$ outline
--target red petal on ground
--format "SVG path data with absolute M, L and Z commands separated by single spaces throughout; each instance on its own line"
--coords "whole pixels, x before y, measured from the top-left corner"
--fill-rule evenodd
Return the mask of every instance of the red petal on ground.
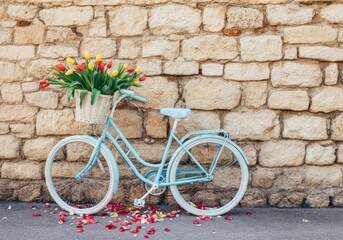
M 109 224 L 105 226 L 105 229 L 108 230 L 114 229 L 117 227 L 113 224 Z
M 32 209 L 36 207 L 34 205 L 30 205 L 29 208 Z
M 77 231 L 79 233 L 83 232 L 84 231 L 83 228 L 78 228 Z
M 193 223 L 194 224 L 198 225 L 199 224 L 201 223 L 197 220 L 194 220 Z
M 144 238 L 151 238 L 147 235 L 145 235 Z
M 116 218 L 115 219 L 114 217 L 113 222 L 120 222 L 120 219 Z
M 229 220 L 227 221 L 232 220 L 232 217 L 231 216 L 227 216 L 226 215 L 225 220 Z
M 250 212 L 246 212 L 247 217 L 248 216 L 251 216 L 253 214 Z
M 41 214 L 39 213 L 33 213 L 32 216 L 35 217 L 41 216 Z
M 124 210 L 118 211 L 117 213 L 122 215 L 126 215 L 130 213 L 130 210 L 126 209 Z
M 164 231 L 166 232 L 170 232 L 170 229 L 169 228 L 165 228 Z
M 119 231 L 122 232 L 124 232 L 126 229 L 124 227 L 120 227 Z
M 135 227 L 137 228 L 132 229 L 131 232 L 131 233 L 135 233 L 133 234 L 138 233 L 139 229 L 140 228 Z
M 79 224 L 75 227 L 78 228 L 82 228 L 84 226 L 81 224 Z
M 48 203 L 47 205 L 46 203 L 45 208 L 51 208 L 51 207 Z
M 107 216 L 107 213 L 100 213 L 100 216 Z
M 150 230 L 148 230 L 147 234 L 153 235 L 155 233 L 156 229 L 152 227 Z

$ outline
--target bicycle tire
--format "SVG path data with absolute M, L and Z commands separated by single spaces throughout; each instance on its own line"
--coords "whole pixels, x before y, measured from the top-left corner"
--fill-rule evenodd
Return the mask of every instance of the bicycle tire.
M 195 156 L 206 170 L 209 170 L 212 160 L 206 153 L 217 149 L 225 143 L 224 147 L 219 157 L 223 156 L 225 158 L 218 158 L 218 163 L 213 173 L 213 180 L 205 182 L 196 182 L 192 184 L 183 184 L 170 186 L 172 194 L 177 203 L 185 210 L 192 214 L 200 216 L 215 216 L 224 214 L 234 208 L 240 201 L 244 195 L 249 181 L 249 174 L 247 164 L 237 145 L 230 141 L 220 137 L 207 137 L 191 141 L 185 144 L 187 149 Z M 171 183 L 186 177 L 197 177 L 204 174 L 199 171 L 200 169 L 188 155 L 184 149 L 180 148 L 172 162 L 169 175 L 169 180 Z M 232 162 L 237 164 L 236 167 L 229 169 L 226 167 L 232 167 L 226 163 L 226 159 L 233 158 Z M 227 153 L 233 155 L 222 155 Z M 222 179 L 226 177 L 229 179 Z
M 97 159 L 97 163 L 83 176 L 79 180 L 74 177 L 88 164 L 89 157 L 97 143 L 96 140 L 82 136 L 72 136 L 64 139 L 59 142 L 53 147 L 48 156 L 45 167 L 45 179 L 48 190 L 55 202 L 63 209 L 73 214 L 91 214 L 96 213 L 103 209 L 111 199 L 113 195 L 113 190 L 116 183 L 117 187 L 119 180 L 118 169 L 116 162 L 112 160 L 108 152 L 101 145 L 99 155 Z M 91 178 L 92 176 L 95 180 L 92 182 Z M 103 174 L 105 170 L 107 174 Z M 75 151 L 80 150 L 80 153 Z M 101 174 L 99 170 L 103 172 Z

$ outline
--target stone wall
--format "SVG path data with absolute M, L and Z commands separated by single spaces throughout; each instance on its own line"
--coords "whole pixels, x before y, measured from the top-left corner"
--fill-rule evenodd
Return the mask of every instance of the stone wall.
M 125 62 L 141 67 L 148 77 L 143 87 L 137 90 L 138 94 L 147 97 L 149 101 L 141 112 L 127 105 L 118 110 L 116 117 L 120 126 L 146 159 L 156 161 L 162 153 L 170 123 L 159 115 L 158 109 L 162 107 L 186 106 L 194 109 L 190 122 L 182 122 L 179 130 L 180 134 L 193 129 L 222 128 L 230 132 L 232 138 L 242 145 L 251 163 L 251 176 L 248 191 L 241 204 L 245 206 L 306 206 L 325 207 L 331 204 L 338 206 L 343 205 L 343 143 L 343 64 L 343 0 L 161 0 L 0 0 L 0 163 L 0 199 L 49 200 L 44 183 L 43 166 L 49 150 L 56 141 L 68 135 L 90 132 L 86 125 L 74 121 L 73 103 L 68 103 L 64 93 L 52 87 L 43 90 L 39 89 L 38 80 L 49 75 L 49 66 L 70 57 L 81 57 L 86 49 L 94 55 L 100 52 L 105 59 L 114 59 L 116 63 Z M 127 190 L 118 195 L 119 200 L 128 199 L 142 191 L 138 181 L 131 181 L 133 175 L 124 170 L 122 185 Z

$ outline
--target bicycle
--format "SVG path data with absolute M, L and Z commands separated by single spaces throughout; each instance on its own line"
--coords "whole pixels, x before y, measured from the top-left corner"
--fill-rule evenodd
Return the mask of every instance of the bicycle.
M 114 194 L 118 192 L 119 178 L 119 172 L 116 159 L 105 141 L 109 141 L 121 155 L 134 173 L 142 182 L 147 192 L 142 197 L 134 199 L 134 206 L 145 206 L 145 197 L 149 195 L 160 196 L 169 187 L 177 203 L 185 210 L 194 215 L 201 215 L 212 216 L 224 214 L 236 206 L 244 196 L 248 183 L 249 176 L 248 169 L 249 161 L 241 148 L 229 139 L 229 134 L 223 130 L 213 130 L 193 131 L 188 133 L 180 139 L 176 136 L 177 123 L 191 115 L 191 109 L 185 108 L 163 108 L 159 110 L 161 114 L 175 119 L 161 162 L 157 164 L 148 163 L 142 159 L 113 121 L 112 117 L 119 102 L 124 99 L 129 100 L 135 100 L 145 103 L 146 99 L 137 95 L 131 90 L 121 90 L 120 94 L 114 95 L 111 111 L 107 117 L 105 125 L 100 137 L 95 137 L 88 135 L 77 135 L 68 137 L 55 144 L 48 156 L 45 168 L 45 178 L 48 189 L 52 197 L 61 208 L 73 214 L 92 214 L 100 211 L 108 204 Z M 142 165 L 153 169 L 143 176 L 135 166 L 131 159 L 130 154 Z M 167 158 L 173 141 L 180 145 L 167 163 Z M 128 150 L 126 152 L 117 140 L 121 140 Z M 111 135 L 110 128 L 115 132 L 116 136 Z

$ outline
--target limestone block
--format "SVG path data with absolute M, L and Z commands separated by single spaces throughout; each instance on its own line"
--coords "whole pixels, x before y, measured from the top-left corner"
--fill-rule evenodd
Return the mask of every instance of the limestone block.
M 297 47 L 285 47 L 284 50 L 284 59 L 288 60 L 292 60 L 297 59 Z
M 325 61 L 329 61 L 334 62 L 339 61 L 343 61 L 343 48 L 339 48 L 323 46 L 301 46 L 303 47 L 299 47 L 299 57 L 302 58 L 315 59 Z
M 31 59 L 35 57 L 35 50 L 34 46 L 22 46 L 9 45 L 5 46 L 0 46 L 0 59 L 17 60 L 26 60 Z
M 36 118 L 36 134 L 40 136 L 49 135 L 65 135 L 80 134 L 84 134 L 87 129 L 87 125 L 76 121 L 74 116 L 74 112 L 70 109 L 64 109 L 62 110 L 40 110 Z
M 310 111 L 315 112 L 324 112 L 326 113 L 336 111 L 343 111 L 343 89 L 340 87 L 325 87 L 317 89 L 316 93 L 313 94 L 311 104 Z
M 252 187 L 267 189 L 272 187 L 274 182 L 275 176 L 274 172 L 272 170 L 263 168 L 257 168 L 252 174 Z
M 227 12 L 227 21 L 226 28 L 259 28 L 263 27 L 263 17 L 264 19 L 263 13 L 256 9 L 252 8 L 234 7 L 230 7 Z
M 325 79 L 324 81 L 325 85 L 336 85 L 338 81 L 338 77 L 339 73 L 337 63 L 330 63 L 325 69 Z
M 46 78 L 50 76 L 52 77 L 52 73 L 50 69 L 50 67 L 59 63 L 59 61 L 58 60 L 54 60 L 39 58 L 41 59 L 35 60 L 34 60 L 28 63 L 27 70 L 28 76 L 31 76 L 40 79 L 44 77 Z
M 281 140 L 279 141 L 268 141 L 262 143 L 261 148 L 259 155 L 259 165 L 267 167 L 276 167 L 297 166 L 304 164 L 305 150 L 305 142 L 301 141 L 293 140 Z
M 158 163 L 160 163 L 162 159 L 165 149 L 166 143 L 161 143 L 147 144 L 143 142 L 139 141 L 135 142 L 133 142 L 132 145 L 137 152 L 141 158 L 149 162 Z M 168 157 L 170 158 L 171 156 L 178 146 L 174 145 L 176 146 L 172 146 L 171 150 L 169 153 Z M 134 158 L 134 157 L 131 153 L 132 158 Z
M 280 36 L 262 35 L 263 36 L 243 37 L 240 39 L 241 51 L 241 56 L 244 61 L 273 61 L 281 59 L 283 57 L 283 53 L 282 48 L 283 44 L 282 40 Z
M 262 193 L 259 191 L 255 191 L 252 193 L 249 192 L 251 191 L 249 188 L 240 202 L 240 205 L 243 207 L 247 207 L 251 208 L 256 207 L 261 207 L 266 206 L 267 202 L 267 196 L 266 196 Z
M 19 103 L 23 100 L 23 96 L 21 86 L 19 83 L 6 83 L 1 86 L 1 93 L 2 99 L 4 102 L 13 103 Z
M 343 196 L 339 195 L 338 196 L 334 196 L 332 199 L 332 203 L 334 207 L 335 206 L 339 207 L 343 206 Z
M 149 27 L 153 34 L 159 35 L 160 34 L 165 35 L 182 33 L 194 33 L 198 32 L 201 22 L 201 13 L 198 9 L 190 7 L 186 5 L 176 5 L 173 4 L 169 5 L 164 5 L 159 7 L 153 8 L 150 12 L 149 23 Z
M 269 66 L 268 63 L 227 63 L 225 66 L 224 75 L 224 79 L 227 79 L 241 81 L 247 81 L 264 80 L 269 78 L 270 72 Z
M 82 41 L 80 49 L 82 54 L 84 54 L 87 50 L 95 59 L 95 56 L 99 54 L 104 58 L 113 58 L 116 53 L 116 43 L 115 39 L 107 38 L 87 38 Z
M 317 208 L 322 207 L 322 208 L 327 207 L 328 207 L 330 203 L 330 199 L 328 195 L 324 193 L 323 195 L 317 194 L 311 194 L 306 197 L 306 202 L 309 206 Z
M 343 40 L 343 30 L 340 30 L 339 33 L 338 38 L 338 42 L 341 42 L 342 44 Z
M 9 131 L 9 125 L 4 123 L 1 123 L 0 121 L 0 134 L 5 134 L 9 133 L 10 129 Z
M 306 171 L 305 174 L 305 180 L 308 185 L 312 187 L 328 188 L 337 187 L 341 187 L 342 185 L 342 179 L 343 175 L 342 174 L 341 167 L 338 165 L 334 165 L 330 166 L 309 166 Z
M 220 6 L 212 6 L 210 7 L 206 7 L 204 8 L 202 18 L 203 18 L 204 30 L 210 32 L 218 32 L 222 30 L 224 26 L 225 22 L 225 8 Z
M 107 35 L 107 26 L 106 19 L 104 18 L 98 18 L 96 19 L 95 19 L 90 23 L 88 31 L 88 36 L 91 37 L 106 37 Z
M 29 185 L 28 185 L 21 188 L 20 190 L 16 191 L 16 193 L 18 196 L 18 200 L 21 201 L 29 202 L 36 201 L 39 199 L 42 199 L 42 191 L 41 193 L 42 184 L 38 183 L 34 183 Z
M 235 108 L 239 104 L 241 97 L 242 88 L 240 83 L 235 82 L 231 81 L 226 81 L 221 79 L 215 78 L 211 78 L 199 77 L 187 81 L 187 82 L 184 88 L 183 94 L 187 107 L 197 109 L 207 110 L 220 109 L 227 109 L 229 110 Z
M 343 4 L 330 4 L 332 5 L 328 5 L 322 9 L 320 13 L 320 17 L 325 19 L 329 21 L 331 23 L 343 23 L 343 17 L 341 13 L 342 13 L 343 9 Z
M 2 104 L 0 107 L 0 121 L 9 122 L 14 122 L 12 121 L 19 122 L 25 122 L 29 123 L 34 121 L 36 113 L 37 113 L 37 109 L 36 107 L 32 107 L 21 105 L 8 105 Z
M 337 163 L 343 163 L 343 144 L 341 144 L 338 146 L 337 153 Z
M 34 5 L 9 5 L 7 9 L 7 13 L 11 18 L 23 20 L 30 20 L 34 18 L 38 11 L 38 7 Z
M 279 116 L 276 112 L 269 110 L 261 110 L 257 111 L 233 112 L 225 113 L 223 123 L 223 128 L 229 132 L 232 139 L 239 140 L 249 139 L 254 140 L 267 140 L 279 137 L 280 133 L 280 127 Z
M 297 115 L 292 115 L 284 118 L 284 128 L 282 133 L 284 138 L 292 138 L 306 140 L 323 140 L 328 138 L 327 131 L 327 122 L 325 118 L 317 116 Z
M 50 8 L 44 9 L 39 12 L 39 18 L 44 22 L 46 26 L 73 26 L 88 25 L 93 18 L 93 8 L 89 6 L 85 7 L 70 6 L 72 7 L 68 7 Z
M 21 84 L 21 88 L 23 92 L 31 92 L 39 90 L 39 82 L 35 81 L 36 82 L 26 82 Z
M 14 30 L 14 43 L 17 44 L 39 44 L 43 42 L 44 38 L 45 30 L 45 26 L 41 22 L 37 20 L 38 21 L 32 21 L 34 22 L 30 25 L 25 27 L 16 27 Z
M 271 74 L 271 82 L 274 87 L 289 86 L 294 87 L 310 87 L 319 86 L 322 81 L 322 73 L 319 64 L 314 63 L 302 62 L 295 62 L 287 61 L 285 62 L 281 62 L 274 64 Z
M 138 58 L 141 48 L 139 44 L 135 41 L 128 39 L 122 39 L 121 42 L 118 54 L 118 57 L 121 58 L 135 59 Z
M 239 145 L 242 149 L 248 159 L 249 163 L 249 166 L 255 166 L 257 162 L 257 151 L 253 144 L 249 142 L 245 142 L 243 143 L 239 143 Z
M 305 188 L 303 183 L 304 179 L 304 172 L 303 168 L 297 167 L 291 167 L 289 168 L 285 167 L 281 169 L 280 169 L 277 177 L 274 181 L 274 188 L 278 191 L 304 191 Z
M 144 83 L 144 87 L 135 89 L 136 94 L 143 97 L 147 98 L 147 103 L 139 105 L 144 106 L 144 108 L 148 108 L 157 109 L 165 107 L 174 107 L 179 97 L 178 93 L 178 89 L 177 82 L 173 81 L 168 81 L 168 79 L 164 77 L 156 77 L 152 78 L 148 78 Z
M 49 27 L 48 29 L 47 27 L 46 35 L 45 39 L 46 43 L 64 43 L 62 44 L 71 43 L 77 43 L 77 45 L 80 41 L 80 37 L 69 28 L 63 27 Z
M 78 55 L 78 50 L 76 47 L 68 46 L 60 46 L 62 45 L 54 46 L 48 46 L 40 45 L 38 48 L 38 52 L 37 52 L 40 57 L 51 58 L 58 58 L 77 57 Z
M 29 160 L 40 161 L 45 161 L 50 151 L 56 142 L 55 138 L 47 137 L 38 137 L 40 138 L 32 139 L 26 141 L 23 147 L 23 151 L 25 158 L 25 159 Z
M 273 206 L 284 207 L 300 207 L 303 202 L 305 197 L 305 193 L 301 192 L 291 192 L 293 193 L 285 192 L 279 192 L 275 193 L 272 193 L 268 195 L 269 204 Z
M 280 109 L 298 111 L 303 111 L 308 109 L 310 101 L 307 91 L 295 90 L 291 91 L 276 91 L 271 93 L 268 99 L 268 107 L 272 109 Z
M 267 83 L 268 82 L 265 81 L 261 82 L 247 82 L 243 83 L 243 92 L 242 97 L 244 104 L 244 106 L 251 108 L 258 108 L 262 106 L 266 103 L 267 95 Z
M 157 111 L 149 111 L 148 114 L 145 124 L 145 128 L 148 136 L 152 137 L 153 138 L 166 138 L 167 136 L 167 122 L 165 118 Z
M 118 8 L 109 11 L 109 26 L 111 34 L 122 36 L 129 36 L 142 35 L 144 30 L 147 28 L 147 10 L 134 6 L 126 6 Z
M 144 74 L 148 76 L 159 75 L 162 73 L 162 61 L 160 60 L 149 59 L 145 60 L 144 59 L 142 60 L 138 60 L 137 63 L 137 67 L 139 67 L 142 69 L 143 73 Z
M 125 0 L 75 0 L 75 4 L 78 5 L 84 6 L 93 5 L 108 5 L 112 6 L 119 5 L 125 3 Z
M 128 0 L 129 5 L 130 4 L 141 5 L 150 5 L 162 3 L 166 3 L 170 0 Z
M 12 34 L 13 30 L 9 28 L 4 28 L 0 29 L 0 42 L 1 44 L 6 43 L 11 43 L 12 39 Z
M 285 5 L 267 5 L 266 14 L 267 12 L 267 19 L 270 25 L 297 25 L 306 24 L 311 22 L 315 14 L 315 10 L 313 8 L 307 7 L 301 7 L 297 5 L 293 4 L 289 4 Z
M 306 161 L 305 159 L 306 164 L 315 165 L 329 165 L 334 164 L 336 157 L 335 152 L 335 148 L 332 146 L 323 146 L 317 143 L 313 143 L 309 145 L 308 145 L 306 149 Z
M 220 129 L 220 119 L 217 113 L 213 112 L 203 111 L 192 111 L 192 112 L 191 116 L 189 116 L 187 121 L 181 121 L 178 123 L 177 132 L 179 137 L 183 136 L 187 133 L 191 131 L 203 130 Z
M 3 159 L 9 159 L 18 158 L 19 156 L 20 140 L 17 138 L 11 135 L 0 135 L 0 141 L 1 145 L 0 152 L 0 158 Z
M 187 39 L 183 41 L 182 47 L 182 51 L 183 57 L 187 59 L 200 60 L 205 60 L 209 59 L 216 60 L 231 60 L 237 57 L 238 55 L 237 42 L 235 38 L 231 37 L 222 36 L 216 35 L 207 35 L 203 36 L 198 36 Z
M 52 109 L 57 108 L 58 105 L 58 101 L 59 97 L 58 93 L 50 91 L 38 91 L 40 92 L 27 93 L 25 94 L 25 98 L 29 105 L 44 108 L 50 108 Z
M 11 124 L 10 126 L 11 132 L 15 134 L 16 137 L 23 138 L 31 138 L 34 136 L 35 130 L 35 125 L 33 124 L 24 124 L 18 123 L 16 124 Z
M 180 61 L 166 61 L 164 67 L 164 73 L 168 75 L 195 75 L 199 73 L 199 63 L 191 61 L 184 62 Z
M 332 119 L 331 128 L 331 139 L 334 140 L 343 141 L 343 114 L 340 114 L 336 116 Z
M 162 39 L 160 40 L 154 40 L 143 44 L 142 55 L 144 57 L 161 57 L 165 59 L 175 59 L 179 54 L 179 42 L 177 41 L 171 41 Z
M 221 76 L 223 75 L 223 71 L 224 67 L 222 64 L 212 63 L 203 63 L 201 66 L 202 75 L 207 76 Z
M 39 163 L 23 161 L 19 161 L 21 162 L 5 162 L 2 166 L 1 170 L 1 174 L 2 178 L 16 179 L 20 179 L 24 180 L 27 179 L 32 180 L 41 179 L 43 178 L 42 171 L 42 165 Z
M 2 69 L 2 74 L 0 74 L 0 83 L 3 82 L 13 82 L 18 81 L 22 79 L 24 75 L 24 71 L 23 70 L 20 66 L 19 64 L 16 64 L 8 62 L 4 62 L 0 61 L 0 69 Z
M 336 41 L 338 33 L 338 29 L 329 26 L 303 25 L 305 26 L 289 27 L 284 28 L 284 39 L 285 43 L 292 43 L 290 44 L 299 43 L 321 43 L 332 42 Z

